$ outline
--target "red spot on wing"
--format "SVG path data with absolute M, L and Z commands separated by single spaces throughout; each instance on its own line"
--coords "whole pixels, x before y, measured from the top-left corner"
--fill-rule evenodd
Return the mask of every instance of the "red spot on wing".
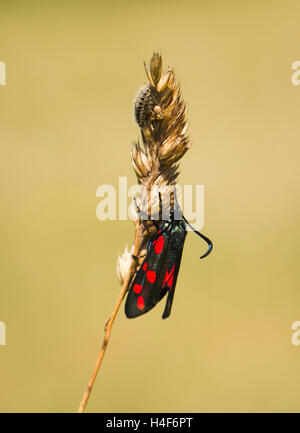
M 148 272 L 147 270 L 146 276 L 147 280 L 151 283 L 154 283 L 156 279 L 156 273 L 153 271 L 149 270 Z
M 140 293 L 142 289 L 142 285 L 138 284 L 134 284 L 133 289 L 133 291 L 137 294 L 139 294 Z
M 142 310 L 142 308 L 143 310 L 145 306 L 143 296 L 138 296 L 137 305 L 138 309 Z
M 171 290 L 173 284 L 174 274 L 175 266 L 175 262 L 169 274 L 168 270 L 167 269 L 163 283 L 163 288 L 165 284 L 167 284 Z
M 153 243 L 155 252 L 157 253 L 155 254 L 160 254 L 164 246 L 164 238 L 161 234 Z
M 142 268 L 145 272 L 147 268 L 147 262 L 145 262 Z

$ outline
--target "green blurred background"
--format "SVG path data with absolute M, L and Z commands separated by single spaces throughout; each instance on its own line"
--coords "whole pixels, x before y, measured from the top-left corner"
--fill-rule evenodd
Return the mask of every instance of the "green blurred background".
M 171 318 L 161 321 L 164 301 L 150 313 L 136 320 L 126 320 L 122 307 L 115 323 L 109 348 L 88 405 L 88 411 L 298 411 L 300 404 L 300 346 L 293 346 L 291 324 L 300 318 L 299 264 L 299 187 L 300 87 L 291 85 L 292 63 L 300 59 L 299 2 L 253 1 L 153 1 L 144 3 L 139 1 L 15 2 L 1 1 L 0 58 L 7 66 L 7 86 L 0 86 L 1 200 L 1 229 L 0 318 L 7 326 L 7 346 L 0 346 L 0 411 L 76 411 L 90 375 L 103 337 L 103 326 L 114 305 L 120 289 L 116 274 L 116 258 L 133 239 L 133 226 L 130 221 L 100 222 L 95 217 L 97 187 L 102 184 L 118 185 L 118 176 L 128 176 L 129 186 L 136 182 L 130 161 L 130 145 L 140 132 L 133 120 L 132 106 L 135 91 L 146 81 L 142 61 L 148 62 L 154 50 L 162 52 L 165 67 L 174 67 L 188 105 L 192 147 L 182 160 L 180 184 L 205 184 L 205 224 L 203 232 L 213 238 L 215 249 L 209 258 L 198 261 L 204 246 L 192 233 L 187 237 Z

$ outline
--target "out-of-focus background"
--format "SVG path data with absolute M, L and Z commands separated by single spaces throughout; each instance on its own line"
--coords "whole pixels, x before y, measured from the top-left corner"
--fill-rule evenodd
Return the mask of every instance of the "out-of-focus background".
M 203 232 L 213 239 L 215 247 L 212 256 L 198 261 L 204 246 L 193 233 L 187 237 L 171 318 L 161 321 L 164 301 L 148 314 L 136 320 L 126 320 L 123 307 L 115 323 L 109 348 L 88 405 L 87 411 L 113 412 L 118 411 L 297 411 L 300 406 L 300 347 L 292 344 L 292 323 L 300 318 L 299 257 L 299 226 L 300 88 L 291 84 L 292 63 L 300 59 L 299 30 L 300 6 L 298 1 L 239 2 L 207 1 L 163 2 L 154 0 L 150 3 L 137 1 L 53 2 L 1 2 L 0 57 L 7 67 L 6 86 L 0 86 L 1 267 L 0 320 L 6 324 L 7 346 L 0 346 L 0 411 L 76 411 L 90 375 L 103 337 L 103 326 L 114 305 L 120 289 L 116 274 L 116 258 L 133 239 L 133 224 L 129 221 L 100 222 L 96 217 L 96 188 L 103 183 L 118 186 L 119 176 L 128 176 L 128 186 L 137 183 L 129 160 L 131 143 L 140 134 L 132 113 L 134 93 L 146 80 L 143 65 L 156 49 L 162 53 L 165 68 L 174 67 L 187 103 L 192 147 L 182 160 L 180 184 L 205 185 L 205 223 Z

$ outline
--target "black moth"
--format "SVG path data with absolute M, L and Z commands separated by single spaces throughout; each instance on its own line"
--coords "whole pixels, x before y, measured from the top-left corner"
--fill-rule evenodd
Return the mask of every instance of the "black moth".
M 213 245 L 209 239 L 194 229 L 183 216 L 181 220 L 175 220 L 173 214 L 171 214 L 171 219 L 162 222 L 157 233 L 151 240 L 148 245 L 146 256 L 135 277 L 130 287 L 126 301 L 125 308 L 125 313 L 128 318 L 132 318 L 137 317 L 149 311 L 167 294 L 168 294 L 166 303 L 162 318 L 165 319 L 170 315 L 173 301 L 175 288 L 181 261 L 183 248 L 187 232 L 186 223 L 192 228 L 194 232 L 207 242 L 209 247 L 206 253 L 199 258 L 204 258 L 211 252 Z

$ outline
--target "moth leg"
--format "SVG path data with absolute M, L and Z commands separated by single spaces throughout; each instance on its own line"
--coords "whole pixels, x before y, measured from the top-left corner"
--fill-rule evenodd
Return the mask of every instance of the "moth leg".
M 131 255 L 134 260 L 139 260 L 141 258 L 146 256 L 146 252 L 145 254 L 138 256 L 131 254 L 133 255 Z
M 159 223 L 158 225 L 157 221 L 153 221 L 155 220 L 152 221 L 155 226 L 158 231 L 159 229 Z

